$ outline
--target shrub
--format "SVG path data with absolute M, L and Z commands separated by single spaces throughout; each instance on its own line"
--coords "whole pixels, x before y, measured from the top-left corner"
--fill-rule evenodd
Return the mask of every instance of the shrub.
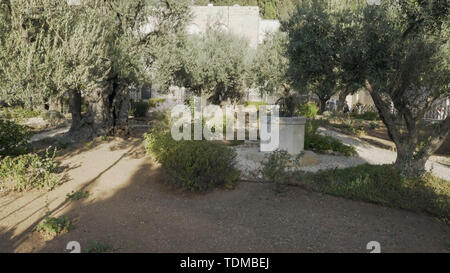
M 35 231 L 40 232 L 43 237 L 48 238 L 52 238 L 62 233 L 68 232 L 72 229 L 72 225 L 70 220 L 65 216 L 62 216 L 58 218 L 52 217 L 51 218 L 48 214 L 44 220 L 43 220 L 35 227 Z
M 154 108 L 160 105 L 160 104 L 165 102 L 165 99 L 161 98 L 150 98 L 148 104 L 149 104 L 149 108 Z
M 328 151 L 332 151 L 340 153 L 346 156 L 351 156 L 357 153 L 354 147 L 343 144 L 341 141 L 330 136 L 324 136 L 317 133 L 317 130 L 319 126 L 319 122 L 308 120 L 305 126 L 305 149 L 314 151 L 319 153 L 323 153 Z
M 315 104 L 311 103 L 305 103 L 307 104 L 300 105 L 298 110 L 298 114 L 301 116 L 303 116 L 310 119 L 314 119 L 316 116 L 319 110 Z
M 147 154 L 151 154 L 157 162 L 162 162 L 166 159 L 167 155 L 165 155 L 179 143 L 174 140 L 171 136 L 170 132 L 165 131 L 160 128 L 155 128 L 152 133 L 144 135 L 145 143 Z
M 290 156 L 287 151 L 281 150 L 277 150 L 267 155 L 262 167 L 261 173 L 264 180 L 275 184 L 275 190 L 279 192 L 282 188 L 288 181 L 290 176 L 289 177 L 288 169 L 289 165 L 293 162 Z
M 35 188 L 51 190 L 58 184 L 60 180 L 57 174 L 57 164 L 53 161 L 56 153 L 56 149 L 51 156 L 47 150 L 45 155 L 42 157 L 34 153 L 26 154 L 15 157 L 6 157 L 0 161 L 0 187 L 4 190 L 23 191 Z
M 132 101 L 131 104 L 131 108 L 130 113 L 135 117 L 145 117 L 150 107 L 149 103 L 148 102 L 138 101 L 136 102 Z
M 29 147 L 28 142 L 31 136 L 31 132 L 29 131 L 28 127 L 17 124 L 11 121 L 5 120 L 0 119 L 0 157 L 9 155 L 13 156 L 25 153 Z
M 450 184 L 446 180 L 435 177 L 428 173 L 424 177 L 411 179 L 402 177 L 399 172 L 391 165 L 373 165 L 365 164 L 356 167 L 341 169 L 322 171 L 316 174 L 307 174 L 299 171 L 296 176 L 298 181 L 308 188 L 321 192 L 350 199 L 366 201 L 386 206 L 407 209 L 417 211 L 424 211 L 440 217 L 447 221 L 450 221 Z
M 219 143 L 208 141 L 174 141 L 168 132 L 155 130 L 154 132 L 145 135 L 145 139 L 147 152 L 152 154 L 156 160 L 160 163 L 167 174 L 170 182 L 181 189 L 189 191 L 205 191 L 214 187 L 223 186 L 227 188 L 232 188 L 239 177 L 239 173 L 235 168 L 235 162 L 236 154 L 233 149 Z

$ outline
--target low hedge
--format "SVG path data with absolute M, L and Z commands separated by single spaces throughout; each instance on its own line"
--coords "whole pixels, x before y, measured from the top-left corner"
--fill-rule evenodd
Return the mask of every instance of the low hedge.
M 217 187 L 232 188 L 239 177 L 239 173 L 235 167 L 236 154 L 234 150 L 220 143 L 208 141 L 174 141 L 169 132 L 157 130 L 145 135 L 145 140 L 147 153 L 152 154 L 157 162 L 161 164 L 166 174 L 168 174 L 168 181 L 177 187 L 187 191 L 205 191 Z
M 330 136 L 324 136 L 317 133 L 317 130 L 321 121 L 308 120 L 306 124 L 305 131 L 305 149 L 314 151 L 320 153 L 324 153 L 328 151 L 333 151 L 342 154 L 346 156 L 352 156 L 356 154 L 356 151 L 354 147 L 343 144 L 341 141 Z

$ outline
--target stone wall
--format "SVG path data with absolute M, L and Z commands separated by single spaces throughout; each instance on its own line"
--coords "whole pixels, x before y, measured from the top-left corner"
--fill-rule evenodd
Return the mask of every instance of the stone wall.
M 259 39 L 259 30 L 260 24 L 259 7 L 255 6 L 192 6 L 191 8 L 193 15 L 192 23 L 188 27 L 188 31 L 191 33 L 202 33 L 206 32 L 207 28 L 215 26 L 229 31 L 237 35 L 242 36 L 248 39 L 250 44 L 253 48 L 257 47 Z

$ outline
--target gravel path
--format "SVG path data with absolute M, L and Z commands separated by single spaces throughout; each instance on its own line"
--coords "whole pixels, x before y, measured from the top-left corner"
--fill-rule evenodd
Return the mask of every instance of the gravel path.
M 329 155 L 318 154 L 319 164 L 314 166 L 305 166 L 298 169 L 301 170 L 311 172 L 316 172 L 320 170 L 339 168 L 346 168 L 356 166 L 367 163 L 376 165 L 387 164 L 392 164 L 396 158 L 396 153 L 392 151 L 374 146 L 356 137 L 343 134 L 327 129 L 320 127 L 318 132 L 323 135 L 329 135 L 343 142 L 344 144 L 354 146 L 359 156 L 350 157 Z M 244 178 L 252 177 L 261 166 L 259 162 L 253 160 L 249 160 L 246 155 L 249 151 L 253 153 L 255 148 L 241 147 L 237 146 L 235 149 L 238 155 L 238 168 L 242 171 Z M 426 164 L 427 169 L 437 176 L 450 181 L 450 164 L 445 164 L 446 158 L 433 156 Z
M 78 241 L 84 253 L 92 241 L 112 246 L 119 252 L 343 252 L 367 253 L 366 245 L 370 241 L 379 241 L 382 252 L 448 252 L 445 241 L 450 239 L 450 230 L 448 226 L 430 216 L 366 203 L 358 202 L 307 191 L 297 187 L 290 187 L 283 193 L 274 193 L 272 184 L 240 183 L 235 190 L 216 190 L 203 194 L 181 193 L 165 184 L 165 180 L 158 166 L 145 156 L 145 149 L 140 137 L 132 140 L 104 142 L 92 149 L 71 154 L 62 160 L 62 164 L 70 167 L 67 174 L 70 180 L 49 192 L 34 191 L 0 196 L 0 252 L 66 252 L 66 244 L 71 241 Z M 47 209 L 55 216 L 66 215 L 73 223 L 74 229 L 50 241 L 44 241 L 31 229 L 46 216 Z M 78 201 L 66 201 L 66 194 L 79 189 L 90 191 L 89 197 Z

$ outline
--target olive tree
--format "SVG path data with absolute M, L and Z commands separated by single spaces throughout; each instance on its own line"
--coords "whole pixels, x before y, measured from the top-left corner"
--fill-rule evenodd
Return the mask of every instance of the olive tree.
M 261 45 L 257 49 L 250 71 L 248 79 L 249 85 L 253 85 L 257 87 L 261 93 L 276 94 L 279 98 L 276 103 L 280 105 L 280 116 L 293 116 L 296 108 L 295 93 L 291 88 L 292 84 L 291 80 L 287 75 L 289 64 L 289 60 L 286 53 L 288 40 L 286 33 L 280 32 L 276 32 L 268 35 Z
M 362 29 L 359 55 L 364 56 L 361 60 L 364 64 L 365 82 L 382 119 L 388 130 L 390 138 L 395 142 L 397 150 L 397 157 L 395 165 L 406 176 L 419 176 L 425 172 L 425 164 L 428 159 L 442 144 L 449 135 L 450 125 L 450 115 L 443 121 L 435 124 L 431 124 L 423 119 L 425 115 L 433 106 L 436 101 L 449 97 L 450 85 L 450 25 L 449 6 L 446 1 L 402 1 L 386 0 L 379 6 L 369 6 L 365 9 L 362 21 Z
M 15 1 L 2 1 L 0 29 L 6 29 L 7 35 L 1 35 L 0 51 L 3 56 L 0 60 L 0 93 L 7 99 L 18 99 L 36 105 L 44 102 L 48 97 L 66 95 L 70 97 L 70 110 L 73 116 L 71 134 L 87 137 L 101 134 L 128 133 L 129 87 L 148 81 L 150 68 L 155 62 L 155 50 L 164 38 L 173 36 L 173 29 L 180 29 L 188 17 L 188 1 L 171 0 L 159 1 L 134 0 L 130 1 L 120 0 L 81 0 L 75 5 L 69 5 L 67 1 L 50 0 Z M 84 113 L 80 112 L 82 100 L 86 103 L 88 110 Z
M 282 27 L 283 31 L 288 33 L 289 41 L 287 51 L 290 60 L 289 75 L 292 80 L 294 88 L 301 92 L 312 92 L 319 98 L 320 104 L 319 114 L 324 113 L 326 106 L 326 102 L 337 92 L 338 80 L 339 79 L 337 54 L 340 48 L 339 41 L 337 34 L 339 30 L 327 8 L 327 1 L 312 1 L 299 6 L 295 14 L 287 21 L 283 22 Z
M 155 81 L 163 91 L 168 89 L 172 85 L 183 87 L 190 93 L 194 95 L 207 97 L 211 103 L 219 104 L 220 102 L 228 100 L 237 101 L 241 99 L 246 86 L 245 81 L 248 72 L 250 61 L 250 51 L 247 40 L 220 29 L 211 26 L 204 34 L 187 36 L 176 44 L 166 47 L 166 51 L 161 51 L 157 58 L 158 59 L 153 72 Z

